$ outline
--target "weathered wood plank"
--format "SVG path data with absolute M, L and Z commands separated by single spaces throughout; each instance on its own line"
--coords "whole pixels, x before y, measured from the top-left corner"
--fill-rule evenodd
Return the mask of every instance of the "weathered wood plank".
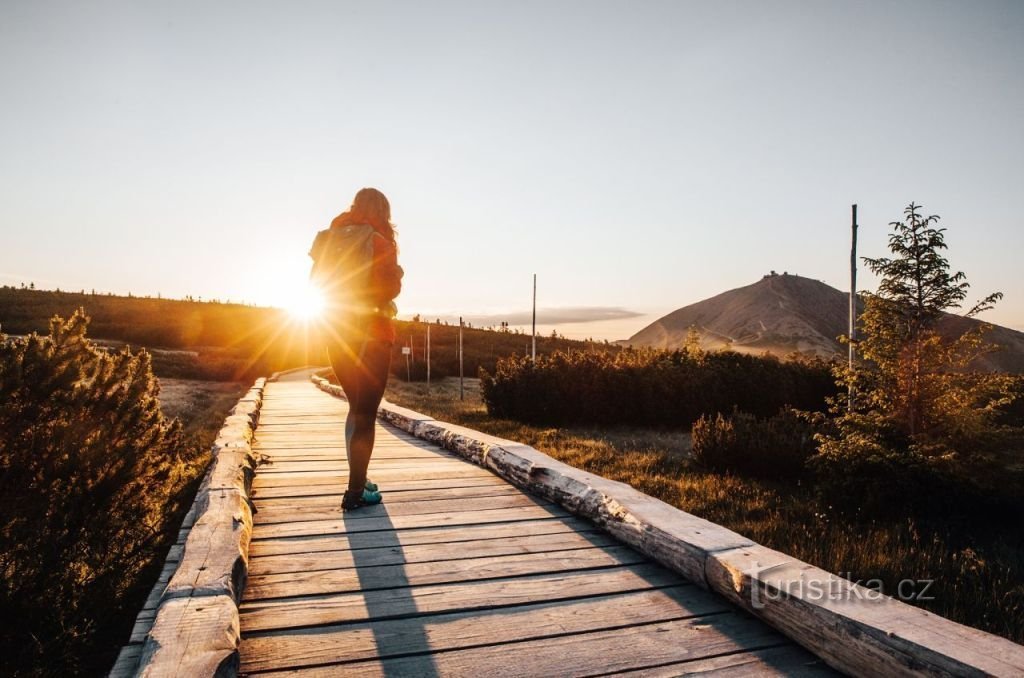
M 430 487 L 426 489 L 407 489 L 390 485 L 381 488 L 386 494 L 386 502 L 390 507 L 397 503 L 431 501 L 443 499 L 498 497 L 523 494 L 518 489 L 506 484 L 472 485 L 465 487 Z M 312 509 L 338 505 L 345 488 L 334 488 L 334 490 L 306 496 L 260 497 L 257 506 L 261 512 L 274 508 L 297 508 L 308 507 Z
M 260 601 L 246 601 L 241 607 L 242 633 L 302 626 L 324 625 L 386 619 L 394 617 L 457 611 L 466 611 L 646 590 L 680 584 L 679 576 L 653 564 L 642 564 L 590 571 L 535 575 L 475 582 L 417 586 L 409 588 L 386 589 Z
M 414 479 L 398 479 L 389 481 L 387 487 L 390 497 L 393 493 L 408 490 L 422 490 L 429 491 L 433 489 L 491 487 L 509 487 L 505 481 L 492 475 L 487 476 L 474 476 L 458 478 Z M 291 498 L 344 493 L 345 484 L 329 483 L 298 485 L 284 485 L 258 488 L 253 490 L 253 494 L 258 504 L 266 499 L 281 498 Z
M 442 468 L 430 467 L 407 469 L 395 469 L 370 467 L 370 477 L 386 479 L 390 482 L 405 480 L 415 480 L 461 478 L 482 478 L 495 477 L 490 472 L 467 464 L 463 467 L 455 466 Z M 267 474 L 258 473 L 253 483 L 253 490 L 257 491 L 267 487 L 300 486 L 312 484 L 336 484 L 345 482 L 348 474 L 327 472 L 299 473 L 292 472 L 288 473 Z
M 444 514 L 379 516 L 370 518 L 346 518 L 338 520 L 304 521 L 260 526 L 259 539 L 293 536 L 324 535 L 384 530 L 401 530 L 414 528 L 481 524 L 523 520 L 533 518 L 566 517 L 569 513 L 558 507 L 527 506 L 509 509 L 485 510 L 462 512 L 451 512 Z
M 687 660 L 692 661 L 774 645 L 780 642 L 779 635 L 747 618 L 730 615 L 717 615 L 715 627 L 704 624 L 702 619 L 665 622 L 636 627 L 625 633 L 620 629 L 463 649 L 431 654 L 422 653 L 410 656 L 288 671 L 290 675 L 311 676 L 337 676 L 343 668 L 344 676 L 463 676 L 480 675 L 482 670 L 488 676 L 546 677 L 555 676 L 569 678 L 612 674 Z M 267 676 L 283 675 L 272 671 Z
M 142 645 L 138 643 L 124 645 L 120 651 L 114 665 L 109 673 L 107 678 L 130 678 L 135 675 L 137 670 L 142 651 Z
M 269 632 L 243 638 L 241 646 L 242 671 L 260 671 L 380 658 L 425 652 L 436 653 L 459 648 L 513 642 L 572 633 L 591 633 L 598 630 L 696 617 L 713 628 L 719 614 L 730 610 L 728 605 L 696 587 L 689 586 L 594 597 L 578 600 L 533 604 L 495 611 L 461 612 L 327 627 Z M 623 635 L 630 635 L 629 629 L 623 629 Z
M 129 643 L 142 643 L 152 626 L 155 618 L 156 609 L 142 609 L 136 617 L 129 639 Z
M 395 537 L 393 545 L 354 550 L 340 550 L 258 557 L 249 557 L 249 576 L 254 577 L 268 574 L 362 567 L 468 559 L 492 556 L 549 552 L 614 545 L 615 541 L 605 534 L 599 533 L 564 532 L 555 534 L 523 535 L 511 538 L 399 546 Z
M 250 577 L 246 591 L 246 599 L 251 600 L 388 588 L 499 578 L 546 573 L 565 572 L 644 563 L 644 558 L 628 547 L 617 546 L 606 548 L 589 548 L 565 551 L 498 556 L 465 560 L 456 560 L 398 565 L 301 572 L 277 573 Z
M 268 462 L 262 466 L 260 472 L 265 476 L 269 474 L 292 474 L 333 473 L 342 474 L 347 473 L 347 463 L 343 460 L 324 460 L 293 462 Z M 371 473 L 383 470 L 460 469 L 466 466 L 464 461 L 450 458 L 437 457 L 435 458 L 414 459 L 407 458 L 397 459 L 375 458 L 371 460 L 370 469 Z
M 715 657 L 640 669 L 616 674 L 618 678 L 668 678 L 685 675 L 711 674 L 717 678 L 741 678 L 783 676 L 791 678 L 812 678 L 837 675 L 823 661 L 797 646 L 787 644 L 760 650 L 746 650 Z
M 365 519 L 381 516 L 394 516 L 444 514 L 454 511 L 498 510 L 530 506 L 552 506 L 551 502 L 536 499 L 520 493 L 511 495 L 468 498 L 441 498 L 429 500 L 397 502 L 393 503 L 388 500 L 391 495 L 385 494 L 385 503 L 362 509 L 352 516 L 350 520 Z M 341 519 L 343 515 L 339 500 L 331 504 L 322 503 L 318 505 L 296 507 L 292 506 L 263 506 L 254 517 L 254 523 L 262 525 L 286 522 Z
M 575 531 L 594 532 L 597 528 L 590 524 L 575 518 L 549 518 L 514 522 L 446 527 L 429 527 L 414 529 L 357 533 L 351 540 L 347 534 L 321 535 L 275 538 L 256 538 L 250 544 L 250 558 L 281 554 L 295 554 L 356 548 L 398 547 L 402 548 L 418 544 L 463 542 L 490 539 L 506 539 L 524 535 L 563 534 Z

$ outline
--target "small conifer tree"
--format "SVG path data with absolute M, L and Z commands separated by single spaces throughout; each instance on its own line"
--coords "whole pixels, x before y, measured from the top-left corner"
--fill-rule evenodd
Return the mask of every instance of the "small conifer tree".
M 920 461 L 939 458 L 954 459 L 978 450 L 986 435 L 992 432 L 997 408 L 1011 399 L 1011 379 L 1004 375 L 988 373 L 975 369 L 977 359 L 997 348 L 985 340 L 986 325 L 973 325 L 957 336 L 950 337 L 949 313 L 960 308 L 970 290 L 964 272 L 952 273 L 943 252 L 947 248 L 943 229 L 935 227 L 939 216 L 922 216 L 921 207 L 912 203 L 906 208 L 904 221 L 890 223 L 889 248 L 893 256 L 865 260 L 869 268 L 881 278 L 877 293 L 864 295 L 865 308 L 860 318 L 862 340 L 856 344 L 861 361 L 853 370 L 838 369 L 839 383 L 852 391 L 853 398 L 839 397 L 831 402 L 836 426 L 820 436 L 821 460 L 857 463 L 915 457 Z M 991 308 L 1003 295 L 997 292 L 982 299 L 963 314 L 969 318 Z
M 98 670 L 82 662 L 93 640 L 127 605 L 128 594 L 137 587 L 167 528 L 166 519 L 183 499 L 181 489 L 198 475 L 197 452 L 185 442 L 180 423 L 163 418 L 157 398 L 159 391 L 146 351 L 110 353 L 96 349 L 86 337 L 88 319 L 80 309 L 69 319 L 53 318 L 48 336 L 31 335 L 11 341 L 0 335 L 0 511 L 0 620 L 4 664 L 11 666 L 34 666 L 47 673 L 59 674 Z

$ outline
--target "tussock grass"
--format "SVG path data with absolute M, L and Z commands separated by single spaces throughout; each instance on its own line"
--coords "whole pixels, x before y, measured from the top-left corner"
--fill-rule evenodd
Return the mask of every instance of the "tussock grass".
M 979 525 L 970 521 L 929 521 L 928 516 L 867 521 L 836 514 L 807 481 L 770 481 L 704 471 L 689 458 L 689 434 L 679 431 L 632 428 L 571 427 L 545 428 L 487 416 L 477 381 L 466 379 L 466 399 L 460 402 L 457 378 L 435 383 L 429 393 L 423 383 L 391 383 L 386 397 L 395 403 L 450 422 L 528 444 L 565 463 L 628 484 L 649 495 L 734 530 L 766 546 L 784 552 L 829 571 L 895 595 L 902 580 L 911 580 L 903 588 L 932 598 L 905 601 L 962 623 L 1024 643 L 1024 537 L 1017 515 Z M 934 582 L 924 592 L 926 579 Z

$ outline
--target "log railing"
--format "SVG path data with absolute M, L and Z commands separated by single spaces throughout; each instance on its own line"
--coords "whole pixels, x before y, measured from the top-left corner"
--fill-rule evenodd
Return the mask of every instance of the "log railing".
M 260 377 L 232 409 L 212 446 L 212 461 L 179 531 L 178 541 L 171 549 L 160 577 L 138 616 L 129 642 L 122 649 L 109 676 L 207 676 L 236 674 L 238 665 L 239 623 L 238 605 L 246 579 L 249 541 L 252 528 L 251 484 L 257 461 L 251 445 L 261 406 L 266 379 Z

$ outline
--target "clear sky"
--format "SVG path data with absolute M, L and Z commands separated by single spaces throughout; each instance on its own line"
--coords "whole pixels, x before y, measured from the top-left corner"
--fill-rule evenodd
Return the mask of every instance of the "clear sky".
M 987 319 L 1024 330 L 1024 218 L 1024 2 L 284 2 L 63 2 L 1 0 L 0 16 L 0 282 L 286 304 L 305 281 L 310 241 L 362 186 L 377 186 L 391 198 L 406 278 L 400 313 L 499 318 L 529 309 L 532 273 L 538 273 L 542 327 L 572 336 L 623 339 L 665 312 L 785 269 L 847 290 L 849 204 L 860 203 L 862 255 L 884 254 L 888 223 L 913 199 L 944 218 L 953 267 L 966 271 L 977 297 L 998 289 L 1007 297 Z M 592 316 L 601 322 L 558 324 Z

